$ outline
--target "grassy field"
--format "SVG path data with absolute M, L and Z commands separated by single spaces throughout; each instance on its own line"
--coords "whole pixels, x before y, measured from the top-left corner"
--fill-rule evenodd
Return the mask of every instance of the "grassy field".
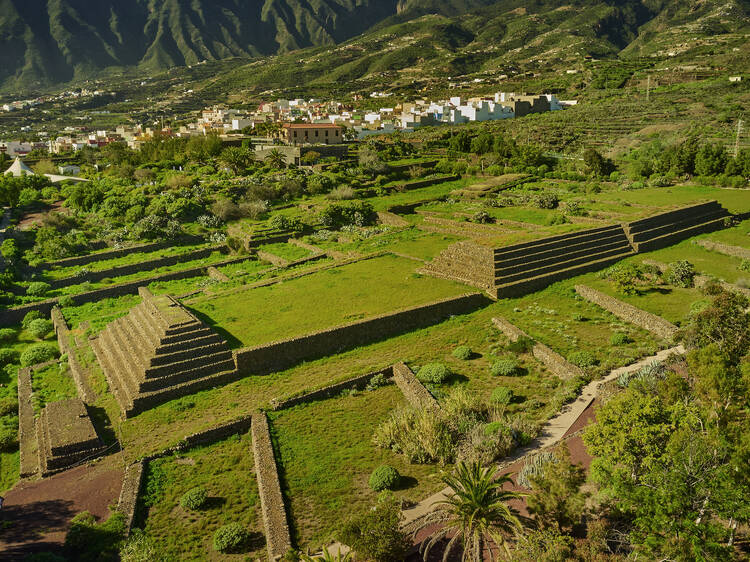
M 171 456 L 151 462 L 142 490 L 140 509 L 141 520 L 135 523 L 143 525 L 144 503 L 152 504 L 145 518 L 145 530 L 154 540 L 156 551 L 167 560 L 247 560 L 265 556 L 265 544 L 250 435 L 231 437 L 218 443 L 185 451 L 178 456 Z M 251 544 L 241 553 L 223 555 L 213 549 L 212 538 L 219 526 L 237 522 L 251 532 Z M 204 487 L 209 498 L 204 508 L 194 511 L 180 506 L 180 499 L 184 493 L 195 487 Z
M 449 281 L 420 276 L 413 273 L 415 266 L 414 261 L 394 256 L 383 256 L 327 270 L 278 284 L 211 297 L 199 297 L 186 303 L 209 323 L 226 332 L 234 346 L 252 346 L 301 335 L 395 310 L 469 292 L 465 286 Z M 240 308 L 251 313 L 242 315 Z
M 35 414 L 38 414 L 44 407 L 48 403 L 77 397 L 77 390 L 67 363 L 63 363 L 53 364 L 34 372 L 32 376 L 32 404 Z
M 313 253 L 309 250 L 293 244 L 281 242 L 281 243 L 268 244 L 260 246 L 259 250 L 291 261 L 295 261 L 309 256 Z

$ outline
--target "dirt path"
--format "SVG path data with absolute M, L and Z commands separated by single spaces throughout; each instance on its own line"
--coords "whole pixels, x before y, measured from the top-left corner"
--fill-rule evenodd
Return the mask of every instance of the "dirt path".
M 48 551 L 59 551 L 63 543 L 70 519 L 81 511 L 89 510 L 100 522 L 109 516 L 109 506 L 118 500 L 124 472 L 112 462 L 103 462 L 89 466 L 83 465 L 42 480 L 23 481 L 6 493 L 3 507 L 0 511 L 0 559 L 7 561 L 23 560 L 30 553 Z

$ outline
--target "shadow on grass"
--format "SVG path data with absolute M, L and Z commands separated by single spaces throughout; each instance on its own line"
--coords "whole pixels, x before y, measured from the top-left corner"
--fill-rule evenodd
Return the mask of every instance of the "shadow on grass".
M 637 292 L 639 296 L 644 296 L 655 293 L 665 295 L 671 294 L 673 292 L 672 289 L 664 287 L 651 287 L 651 288 Z
M 450 387 L 454 386 L 458 384 L 464 384 L 470 381 L 469 377 L 462 374 L 456 373 L 452 373 L 448 379 L 443 384 Z
M 417 486 L 419 482 L 416 478 L 409 476 L 401 475 L 397 486 L 392 491 L 401 491 L 410 489 Z
M 220 326 L 209 316 L 192 308 L 185 307 L 200 320 L 210 327 L 214 331 L 224 339 L 225 339 L 229 346 L 233 349 L 244 347 L 243 343 L 225 329 Z
M 223 507 L 227 501 L 225 497 L 220 497 L 210 496 L 212 497 L 207 497 L 205 502 L 201 508 L 201 510 L 206 510 L 219 509 Z
M 104 408 L 92 405 L 86 405 L 89 415 L 98 435 L 105 445 L 111 445 L 117 441 L 116 432 L 109 417 Z

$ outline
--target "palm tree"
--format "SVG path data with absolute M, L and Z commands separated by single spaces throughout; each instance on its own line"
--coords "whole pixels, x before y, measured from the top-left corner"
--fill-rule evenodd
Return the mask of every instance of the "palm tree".
M 279 149 L 273 148 L 265 157 L 264 161 L 271 166 L 278 169 L 284 168 L 286 163 L 286 157 Z
M 505 475 L 495 479 L 491 468 L 483 469 L 478 462 L 467 465 L 463 461 L 457 465 L 454 475 L 444 475 L 443 480 L 452 490 L 451 495 L 445 500 L 438 503 L 437 509 L 421 520 L 413 531 L 415 536 L 420 530 L 437 523 L 443 525 L 423 541 L 420 549 L 426 561 L 430 551 L 439 541 L 451 537 L 444 551 L 443 561 L 446 562 L 453 551 L 459 544 L 463 545 L 462 562 L 482 562 L 485 549 L 489 550 L 490 560 L 496 559 L 493 547 L 502 548 L 508 555 L 510 551 L 506 538 L 509 534 L 517 535 L 523 528 L 522 518 L 515 509 L 508 506 L 507 502 L 525 496 L 525 494 L 504 490 L 503 485 L 511 480 L 509 476 Z

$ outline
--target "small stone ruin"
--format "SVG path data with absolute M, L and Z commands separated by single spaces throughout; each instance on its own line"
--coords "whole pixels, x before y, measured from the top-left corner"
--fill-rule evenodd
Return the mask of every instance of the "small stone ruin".
M 73 466 L 85 460 L 93 458 L 103 453 L 105 448 L 98 436 L 84 404 L 81 400 L 76 398 L 49 403 L 42 409 L 36 424 L 39 465 L 39 472 L 42 477 Z

